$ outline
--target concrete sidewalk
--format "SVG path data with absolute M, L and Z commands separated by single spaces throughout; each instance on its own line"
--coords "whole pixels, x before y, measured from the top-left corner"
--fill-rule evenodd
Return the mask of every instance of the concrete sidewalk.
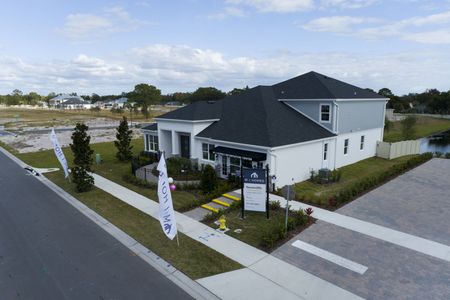
M 296 201 L 289 201 L 289 204 L 293 210 L 303 210 L 309 207 L 313 209 L 312 216 L 317 219 L 360 233 L 400 246 L 425 254 L 450 262 L 450 247 L 446 245 L 433 241 L 413 235 L 361 220 L 324 209 Z M 270 194 L 270 202 L 279 201 L 282 207 L 286 207 L 287 200 L 284 198 L 276 195 Z M 235 191 L 236 193 L 240 193 L 240 191 Z
M 180 213 L 176 212 L 178 230 L 193 239 L 221 253 L 245 266 L 247 268 L 197 280 L 203 286 L 223 299 L 248 299 L 256 296 L 260 299 L 331 299 L 362 299 L 362 298 L 317 277 L 249 245 L 213 229 Z M 158 203 L 94 173 L 95 186 L 114 196 L 124 202 L 157 219 L 159 207 Z

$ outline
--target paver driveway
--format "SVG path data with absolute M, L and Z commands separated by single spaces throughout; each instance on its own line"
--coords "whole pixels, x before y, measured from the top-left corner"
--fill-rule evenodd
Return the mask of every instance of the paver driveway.
M 274 255 L 311 273 L 367 299 L 450 299 L 450 262 L 433 257 L 365 235 L 321 221 L 318 222 L 275 251 Z M 434 159 L 430 161 L 359 198 L 335 212 L 441 243 L 450 246 L 450 160 Z M 291 245 L 297 240 L 305 242 L 368 268 L 363 275 L 315 255 L 302 250 Z

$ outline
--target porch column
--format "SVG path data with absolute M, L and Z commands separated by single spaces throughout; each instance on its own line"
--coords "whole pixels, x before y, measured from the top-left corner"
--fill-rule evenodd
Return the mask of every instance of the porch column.
M 175 155 L 179 154 L 179 146 L 178 135 L 176 131 L 172 130 L 171 132 L 172 144 L 172 155 Z

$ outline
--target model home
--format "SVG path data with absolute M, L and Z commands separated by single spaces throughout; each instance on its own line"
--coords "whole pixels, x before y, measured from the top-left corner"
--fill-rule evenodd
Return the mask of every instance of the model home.
M 155 123 L 143 128 L 145 143 L 145 150 L 151 152 L 164 151 L 166 157 L 177 156 L 197 160 L 199 164 L 209 164 L 215 167 L 219 175 L 224 178 L 239 173 L 240 167 L 268 167 L 277 187 L 308 179 L 311 170 L 334 169 L 375 156 L 377 141 L 383 141 L 383 134 L 386 103 L 389 99 L 383 97 L 370 90 L 360 88 L 315 72 L 310 72 L 271 86 L 259 86 L 217 101 L 208 101 L 196 102 L 158 117 Z

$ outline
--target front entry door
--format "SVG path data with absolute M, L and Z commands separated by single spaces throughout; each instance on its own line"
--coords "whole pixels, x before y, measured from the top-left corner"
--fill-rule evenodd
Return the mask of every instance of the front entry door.
M 190 158 L 190 136 L 184 135 L 180 135 L 180 143 L 181 157 L 188 158 Z

